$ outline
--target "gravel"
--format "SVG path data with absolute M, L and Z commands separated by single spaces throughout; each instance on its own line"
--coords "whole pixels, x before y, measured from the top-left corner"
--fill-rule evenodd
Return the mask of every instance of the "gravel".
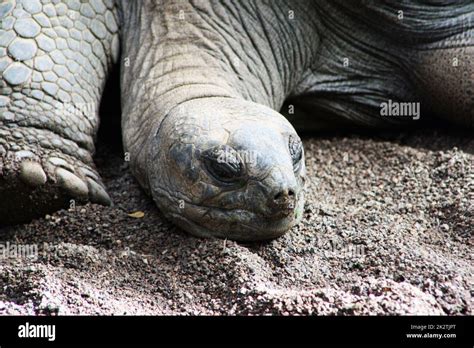
M 115 205 L 111 208 L 91 204 L 60 211 L 25 225 L 0 229 L 0 244 L 37 245 L 37 257 L 3 258 L 0 264 L 0 314 L 83 314 L 120 315 L 124 314 L 247 315 L 277 314 L 282 315 L 332 314 L 341 315 L 374 315 L 413 314 L 472 315 L 473 293 L 474 171 L 474 140 L 468 132 L 424 129 L 407 133 L 367 135 L 316 135 L 304 138 L 309 179 L 303 222 L 283 237 L 269 242 L 246 244 L 223 240 L 199 239 L 188 235 L 165 220 L 150 199 L 140 189 L 122 158 L 120 148 L 109 141 L 101 141 L 96 161 Z

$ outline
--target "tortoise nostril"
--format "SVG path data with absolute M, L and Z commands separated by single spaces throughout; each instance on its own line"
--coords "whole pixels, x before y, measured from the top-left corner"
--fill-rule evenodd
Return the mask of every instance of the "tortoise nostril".
M 284 191 L 281 191 L 274 196 L 274 200 L 276 201 L 280 200 L 284 193 L 282 192 Z
M 277 203 L 285 203 L 289 200 L 294 199 L 295 195 L 295 191 L 292 189 L 286 189 L 278 192 L 274 197 L 274 201 Z

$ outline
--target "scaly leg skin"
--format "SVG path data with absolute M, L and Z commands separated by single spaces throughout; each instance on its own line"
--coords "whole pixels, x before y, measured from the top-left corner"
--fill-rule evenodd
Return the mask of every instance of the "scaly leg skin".
M 68 206 L 73 199 L 77 205 L 89 201 L 102 204 L 110 204 L 110 199 L 95 169 L 92 157 L 94 150 L 94 141 L 98 127 L 98 105 L 109 68 L 118 57 L 119 49 L 117 9 L 113 0 L 98 0 L 86 2 L 75 0 L 63 2 L 43 0 L 7 0 L 0 3 L 0 225 L 19 223 Z

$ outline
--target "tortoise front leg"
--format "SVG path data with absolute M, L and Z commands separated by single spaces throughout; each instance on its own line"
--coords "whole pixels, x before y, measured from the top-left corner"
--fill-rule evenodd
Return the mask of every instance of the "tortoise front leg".
M 114 2 L 100 0 L 88 2 L 72 1 L 64 2 L 31 0 L 25 1 L 6 0 L 0 6 L 0 225 L 24 222 L 69 205 L 72 198 L 77 204 L 90 201 L 109 205 L 110 199 L 93 164 L 94 142 L 99 124 L 98 106 L 105 81 L 112 62 L 117 59 L 119 50 L 117 8 Z

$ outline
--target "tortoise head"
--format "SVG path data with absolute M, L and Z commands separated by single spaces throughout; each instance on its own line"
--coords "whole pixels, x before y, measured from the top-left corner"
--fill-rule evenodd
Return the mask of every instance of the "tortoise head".
M 153 198 L 165 216 L 190 233 L 200 236 L 211 236 L 245 241 L 275 238 L 290 230 L 301 218 L 304 202 L 303 192 L 305 177 L 304 150 L 300 139 L 291 125 L 282 115 L 267 107 L 244 100 L 229 98 L 203 98 L 186 102 L 174 108 L 164 119 L 149 148 L 147 167 L 150 188 Z

